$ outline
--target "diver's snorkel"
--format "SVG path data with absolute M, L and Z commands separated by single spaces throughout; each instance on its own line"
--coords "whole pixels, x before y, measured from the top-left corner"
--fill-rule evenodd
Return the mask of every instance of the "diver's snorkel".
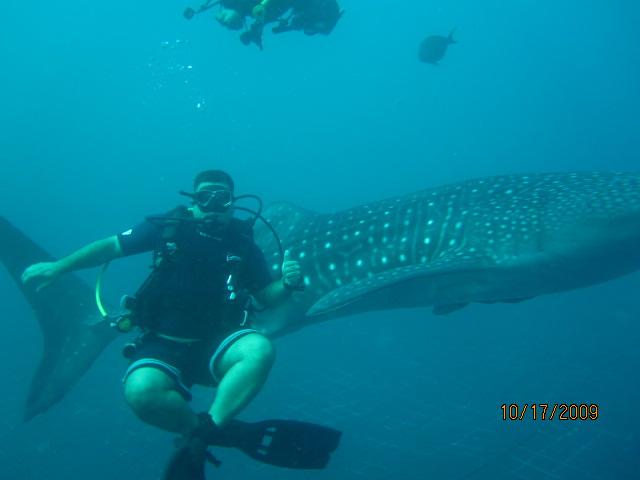
M 208 0 L 203 4 L 196 10 L 190 7 L 188 7 L 184 10 L 183 15 L 185 19 L 190 20 L 197 14 L 203 13 L 205 11 L 221 3 L 221 0 L 214 1 Z

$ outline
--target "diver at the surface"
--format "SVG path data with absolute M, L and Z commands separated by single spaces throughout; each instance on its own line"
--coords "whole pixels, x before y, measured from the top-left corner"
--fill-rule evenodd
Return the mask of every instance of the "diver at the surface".
M 222 0 L 215 2 L 209 0 L 196 11 L 190 8 L 185 11 L 185 17 L 191 19 L 196 14 L 218 5 L 219 10 L 215 18 L 220 24 L 232 30 L 244 29 L 239 38 L 245 46 L 254 43 L 261 49 L 263 48 L 262 37 L 264 26 L 270 23 L 277 23 L 272 30 L 275 34 L 290 31 L 301 31 L 308 35 L 322 34 L 329 35 L 343 14 L 336 0 Z
M 179 479 L 193 469 L 202 473 L 208 444 L 239 448 L 252 457 L 267 463 L 290 468 L 324 468 L 339 439 L 339 432 L 321 426 L 295 421 L 270 420 L 253 424 L 233 419 L 255 396 L 266 381 L 275 357 L 273 343 L 251 326 L 252 296 L 265 307 L 276 306 L 304 285 L 300 265 L 285 254 L 279 280 L 272 279 L 263 254 L 253 239 L 251 222 L 234 217 L 234 182 L 228 174 L 219 170 L 206 170 L 195 177 L 192 207 L 180 206 L 163 216 L 147 218 L 144 222 L 119 234 L 94 242 L 55 262 L 38 263 L 26 268 L 21 279 L 39 290 L 66 273 L 99 265 L 121 257 L 153 251 L 153 271 L 139 289 L 130 305 L 132 318 L 141 332 L 128 356 L 131 362 L 123 379 L 126 402 L 140 419 L 159 428 L 184 435 L 186 440 L 176 454 L 165 478 Z M 217 387 L 216 396 L 208 412 L 197 414 L 189 407 L 190 387 L 194 384 Z M 265 436 L 270 438 L 270 445 L 265 446 Z

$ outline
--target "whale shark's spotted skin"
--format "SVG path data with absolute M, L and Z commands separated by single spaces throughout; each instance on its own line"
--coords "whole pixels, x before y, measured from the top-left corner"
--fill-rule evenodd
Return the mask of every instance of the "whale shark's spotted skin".
M 639 269 L 640 263 L 634 245 L 640 238 L 640 175 L 625 173 L 554 173 L 550 174 L 512 175 L 472 180 L 360 206 L 332 214 L 320 214 L 304 210 L 287 203 L 273 204 L 265 214 L 281 237 L 282 243 L 302 265 L 305 277 L 306 292 L 295 297 L 296 309 L 289 306 L 262 319 L 267 330 L 301 326 L 321 318 L 371 310 L 423 306 L 434 306 L 436 313 L 445 313 L 471 302 L 517 301 L 546 293 L 565 290 L 603 281 Z M 281 267 L 275 243 L 266 229 L 258 228 L 256 237 L 276 273 Z M 599 266 L 593 262 L 608 262 Z

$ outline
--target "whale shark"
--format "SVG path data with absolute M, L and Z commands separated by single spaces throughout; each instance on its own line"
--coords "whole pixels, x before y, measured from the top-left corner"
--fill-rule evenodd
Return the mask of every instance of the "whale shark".
M 603 282 L 640 269 L 640 173 L 576 172 L 500 176 L 470 180 L 358 206 L 341 212 L 322 214 L 306 210 L 289 203 L 272 204 L 265 214 L 294 258 L 301 263 L 306 289 L 282 307 L 264 312 L 258 321 L 265 331 L 272 334 L 341 316 L 390 309 L 430 307 L 435 314 L 447 314 L 472 303 L 518 302 L 542 295 L 571 290 Z M 271 261 L 274 272 L 279 268 L 275 241 L 266 228 L 257 228 L 256 240 Z
M 535 297 L 598 284 L 640 270 L 640 173 L 616 172 L 573 172 L 499 176 L 469 180 L 386 199 L 332 213 L 317 213 L 287 202 L 273 203 L 263 212 L 285 247 L 302 266 L 305 288 L 279 307 L 258 313 L 253 324 L 269 336 L 285 335 L 306 326 L 338 317 L 375 311 L 408 308 L 429 308 L 437 315 L 446 315 L 473 303 L 521 302 Z M 25 420 L 41 413 L 63 398 L 117 334 L 97 313 L 91 288 L 72 274 L 36 294 L 20 284 L 20 274 L 29 264 L 53 258 L 4 218 L 0 217 L 0 258 L 33 309 L 43 332 L 44 354 L 32 382 L 25 408 Z M 257 223 L 254 237 L 277 277 L 281 261 L 279 245 L 267 227 Z

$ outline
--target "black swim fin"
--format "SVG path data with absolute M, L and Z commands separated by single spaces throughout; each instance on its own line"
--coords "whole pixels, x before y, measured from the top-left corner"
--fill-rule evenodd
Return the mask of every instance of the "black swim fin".
M 199 414 L 201 424 L 190 434 L 179 439 L 179 444 L 164 473 L 163 480 L 205 480 L 205 466 L 207 461 L 217 466 L 221 463 L 207 451 L 207 446 L 214 446 L 238 449 L 257 461 L 279 467 L 295 469 L 321 469 L 326 467 L 330 459 L 330 455 L 338 446 L 342 432 L 334 429 L 310 423 L 291 420 L 267 420 L 254 423 L 232 420 L 228 425 L 221 429 L 215 425 L 207 414 Z
M 184 443 L 177 447 L 168 464 L 163 475 L 163 480 L 206 480 L 205 471 L 207 445 L 199 439 L 195 437 L 181 439 Z
M 218 467 L 221 463 L 210 453 L 207 451 L 208 445 L 200 438 L 196 436 L 189 436 L 178 439 L 176 449 L 169 462 L 163 474 L 163 480 L 206 480 L 205 470 L 205 466 L 208 461 Z
M 220 437 L 212 445 L 235 448 L 240 450 L 250 457 L 260 462 L 284 468 L 299 469 L 321 469 L 326 467 L 330 459 L 330 454 L 337 449 L 341 435 L 340 431 L 327 427 L 311 423 L 292 420 L 281 420 L 276 419 L 251 423 L 233 420 L 220 431 Z

